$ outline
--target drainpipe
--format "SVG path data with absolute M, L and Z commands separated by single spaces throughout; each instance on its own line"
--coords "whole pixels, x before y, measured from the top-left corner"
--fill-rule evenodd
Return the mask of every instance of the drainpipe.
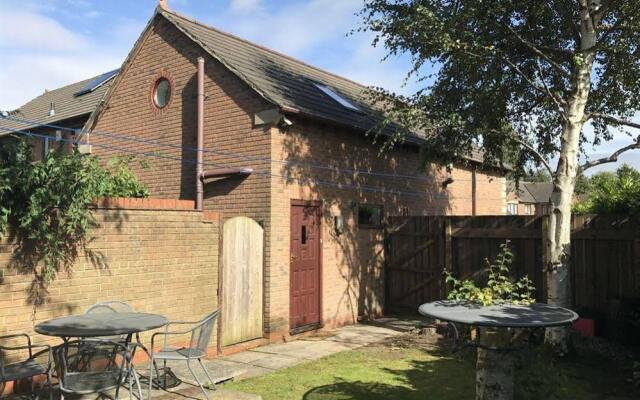
M 196 187 L 196 209 L 200 211 L 203 209 L 203 199 L 204 195 L 203 186 L 203 164 L 204 130 L 204 57 L 198 57 L 197 62 L 197 142 Z
M 477 167 L 474 166 L 472 172 L 472 215 L 475 216 L 477 215 Z

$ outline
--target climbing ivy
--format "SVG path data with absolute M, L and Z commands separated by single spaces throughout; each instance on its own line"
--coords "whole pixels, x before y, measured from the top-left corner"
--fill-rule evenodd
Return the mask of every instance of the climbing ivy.
M 485 258 L 486 268 L 488 275 L 488 279 L 485 287 L 478 287 L 473 280 L 460 280 L 454 277 L 450 272 L 445 270 L 446 282 L 452 285 L 452 290 L 448 293 L 448 298 L 452 300 L 463 300 L 482 303 L 484 306 L 500 303 L 525 304 L 530 304 L 534 302 L 533 294 L 535 290 L 533 283 L 526 275 L 515 282 L 510 275 L 510 268 L 513 262 L 514 256 L 509 247 L 508 241 L 500 245 L 500 251 L 493 262 Z
M 5 140 L 0 143 L 0 236 L 8 239 L 16 244 L 12 265 L 26 273 L 34 273 L 34 281 L 31 288 L 34 294 L 33 302 L 41 301 L 37 289 L 45 289 L 61 270 L 69 268 L 78 255 L 78 251 L 86 246 L 90 239 L 87 234 L 96 223 L 90 210 L 95 198 L 107 196 L 128 197 L 147 197 L 148 192 L 128 166 L 132 159 L 128 157 L 114 159 L 103 166 L 95 156 L 80 155 L 77 151 L 65 156 L 52 152 L 46 155 L 43 160 L 35 162 L 32 157 L 32 148 L 22 140 Z

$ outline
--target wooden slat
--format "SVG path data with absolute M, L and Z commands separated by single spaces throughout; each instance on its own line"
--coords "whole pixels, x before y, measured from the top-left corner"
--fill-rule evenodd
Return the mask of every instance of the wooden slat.
M 538 230 L 534 230 L 523 228 L 452 228 L 452 236 L 462 238 L 484 238 L 507 239 L 516 239 L 520 238 L 527 239 L 541 239 L 541 232 Z
M 223 228 L 223 243 L 222 264 L 224 280 L 222 284 L 222 310 L 223 320 L 222 345 L 227 346 L 262 337 L 263 330 L 263 228 L 255 221 L 246 217 L 235 217 L 225 222 Z
M 547 250 L 543 240 L 547 217 L 532 216 L 464 217 L 392 217 L 393 226 L 401 226 L 385 240 L 389 247 L 387 254 L 387 307 L 404 307 L 414 311 L 420 303 L 446 297 L 447 288 L 442 284 L 441 271 L 445 268 L 462 278 L 471 277 L 475 279 L 481 277 L 485 258 L 493 259 L 506 239 L 511 240 L 515 256 L 512 271 L 519 276 L 527 274 L 534 282 L 537 289 L 536 298 L 541 301 L 546 300 L 546 285 L 543 267 Z M 572 298 L 576 309 L 587 310 L 604 315 L 611 310 L 610 301 L 640 300 L 640 220 L 626 216 L 574 216 L 572 223 L 572 244 L 571 267 Z M 424 246 L 425 240 L 433 240 L 433 246 Z

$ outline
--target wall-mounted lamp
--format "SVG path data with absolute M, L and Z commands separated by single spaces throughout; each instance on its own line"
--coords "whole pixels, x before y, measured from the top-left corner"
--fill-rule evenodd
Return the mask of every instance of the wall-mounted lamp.
M 448 177 L 448 178 L 444 180 L 442 184 L 443 188 L 447 188 L 446 187 L 454 182 L 454 179 L 452 177 Z
M 344 217 L 341 215 L 337 215 L 335 216 L 334 217 L 334 227 L 336 235 L 339 236 L 343 233 L 344 233 Z

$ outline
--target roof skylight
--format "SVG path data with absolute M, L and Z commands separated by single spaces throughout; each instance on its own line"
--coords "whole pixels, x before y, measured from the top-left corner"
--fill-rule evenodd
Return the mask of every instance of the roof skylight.
M 328 96 L 334 100 L 344 107 L 354 111 L 361 111 L 359 108 L 343 97 L 337 93 L 332 89 L 326 86 L 316 82 L 313 82 L 314 86 L 315 86 Z
M 105 73 L 93 79 L 77 92 L 73 94 L 76 97 L 92 92 L 117 75 L 120 69 L 116 69 Z

